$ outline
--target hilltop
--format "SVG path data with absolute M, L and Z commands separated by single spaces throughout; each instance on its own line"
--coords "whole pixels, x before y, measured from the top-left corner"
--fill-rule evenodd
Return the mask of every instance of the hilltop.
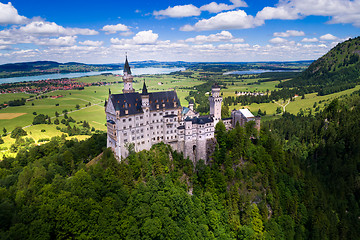
M 336 92 L 355 87 L 360 81 L 359 74 L 360 76 L 360 37 L 357 37 L 338 44 L 327 53 L 314 62 L 299 76 L 291 80 L 278 85 L 280 87 L 305 87 L 306 92 L 319 92 L 319 95 L 325 95 L 331 93 Z

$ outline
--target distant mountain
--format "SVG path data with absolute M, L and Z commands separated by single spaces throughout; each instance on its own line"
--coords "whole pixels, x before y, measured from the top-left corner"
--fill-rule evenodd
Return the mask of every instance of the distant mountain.
M 348 40 L 347 41 L 340 43 L 323 56 L 314 62 L 298 77 L 292 80 L 279 84 L 279 87 L 306 87 L 310 91 L 314 91 L 319 92 L 320 95 L 324 95 L 353 87 L 360 82 L 360 37 Z
M 192 70 L 199 69 L 206 71 L 212 71 L 219 72 L 235 70 L 263 69 L 276 70 L 301 70 L 308 66 L 312 61 L 281 62 L 235 62 L 195 62 L 173 61 L 163 61 L 147 60 L 145 61 L 132 61 L 129 65 L 133 68 L 156 67 L 162 68 L 181 67 Z M 0 78 L 15 77 L 38 75 L 56 73 L 85 72 L 94 71 L 98 71 L 121 70 L 125 64 L 121 63 L 101 64 L 87 64 L 75 62 L 61 63 L 53 61 L 36 61 L 34 62 L 27 62 L 15 63 L 0 65 Z

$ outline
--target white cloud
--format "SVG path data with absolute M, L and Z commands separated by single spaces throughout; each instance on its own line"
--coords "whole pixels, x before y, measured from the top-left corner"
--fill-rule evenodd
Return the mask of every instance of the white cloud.
M 306 38 L 302 39 L 302 42 L 316 42 L 320 41 L 316 38 Z
M 167 9 L 158 11 L 154 11 L 153 14 L 154 15 L 161 18 L 162 17 L 167 17 L 178 18 L 194 16 L 199 16 L 201 13 L 200 9 L 193 5 L 191 4 L 187 4 L 189 5 L 179 5 L 172 7 L 169 6 Z
M 110 41 L 112 44 L 119 45 L 127 45 L 125 44 L 134 45 L 139 45 L 154 44 L 156 43 L 158 38 L 158 34 L 152 32 L 152 30 L 147 30 L 149 31 L 141 31 L 136 34 L 132 39 L 125 39 L 111 38 Z
M 49 36 L 68 35 L 95 35 L 99 33 L 97 31 L 85 28 L 65 28 L 62 26 L 57 25 L 56 23 L 52 22 L 35 21 L 21 27 L 18 29 L 13 29 L 12 31 L 16 33 L 18 30 L 18 32 L 27 34 L 32 35 L 32 34 L 37 35 Z
M 279 37 L 277 37 L 270 39 L 269 42 L 275 44 L 281 44 L 287 42 L 287 40 Z
M 217 14 L 217 15 L 208 19 L 204 19 L 197 22 L 194 26 L 186 25 L 180 28 L 181 31 L 203 31 L 208 30 L 239 29 L 243 29 L 252 28 L 263 24 L 263 21 L 256 21 L 253 16 L 247 14 L 242 10 L 235 11 L 231 11 Z
M 273 35 L 276 37 L 284 37 L 299 36 L 303 36 L 306 34 L 302 31 L 292 30 L 288 30 L 285 32 L 275 32 Z
M 0 45 L 9 45 L 13 44 L 13 42 L 4 40 L 2 39 L 0 39 Z
M 232 10 L 239 7 L 247 7 L 247 3 L 241 0 L 232 0 L 230 1 L 234 4 L 230 5 L 222 3 L 219 4 L 215 2 L 211 2 L 211 3 L 201 6 L 200 9 L 202 11 L 207 11 L 211 13 L 218 13 L 227 10 Z
M 136 34 L 133 38 L 134 42 L 138 44 L 152 44 L 156 42 L 158 38 L 158 34 L 152 32 L 152 30 L 147 30 L 149 31 L 141 31 Z
M 9 3 L 7 4 L 0 3 L 0 24 L 21 24 L 26 22 L 27 20 L 27 18 L 19 15 L 17 9 L 12 6 L 11 2 L 7 2 Z
M 277 7 L 266 7 L 257 13 L 256 16 L 257 19 L 267 20 L 276 19 L 291 20 L 298 19 L 299 17 L 298 13 L 293 9 L 281 6 Z
M 331 41 L 339 39 L 337 37 L 331 34 L 326 34 L 324 35 L 323 35 L 319 38 L 322 40 L 326 40 L 327 41 L 331 40 Z
M 131 31 L 127 31 L 129 32 L 122 32 L 118 34 L 125 37 L 128 36 L 135 34 Z
M 207 36 L 203 35 L 199 35 L 194 38 L 189 38 L 184 41 L 187 42 L 200 43 L 211 42 L 230 41 L 235 42 L 244 42 L 244 39 L 238 38 L 234 38 L 232 34 L 230 32 L 226 31 L 221 31 L 220 33 L 212 34 Z
M 79 42 L 79 44 L 89 46 L 101 46 L 103 43 L 103 41 L 96 41 L 86 40 L 82 42 Z
M 106 25 L 100 30 L 107 32 L 109 34 L 113 34 L 117 32 L 128 32 L 130 31 L 129 27 L 123 24 L 118 24 L 116 25 Z
M 40 39 L 37 43 L 39 45 L 59 46 L 71 46 L 75 44 L 77 36 L 63 36 L 65 37 L 53 38 L 49 39 L 45 38 Z
M 266 7 L 262 10 L 256 15 L 257 18 L 265 20 L 274 19 L 285 19 L 289 20 L 294 19 L 298 19 L 303 17 L 312 15 L 317 16 L 326 16 L 330 17 L 329 23 L 333 24 L 338 23 L 349 23 L 355 26 L 360 27 L 360 1 L 358 0 L 290 0 L 286 1 L 280 0 L 276 7 Z

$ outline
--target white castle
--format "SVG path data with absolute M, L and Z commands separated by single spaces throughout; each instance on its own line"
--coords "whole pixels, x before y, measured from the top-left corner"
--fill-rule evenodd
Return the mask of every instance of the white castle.
M 110 90 L 108 100 L 105 104 L 105 108 L 107 123 L 107 147 L 110 147 L 120 161 L 128 156 L 128 147 L 131 142 L 136 152 L 143 150 L 149 150 L 152 145 L 161 142 L 168 144 L 175 150 L 183 153 L 185 158 L 189 157 L 194 163 L 201 159 L 206 161 L 215 144 L 214 131 L 215 133 L 215 125 L 222 120 L 228 130 L 236 126 L 237 121 L 242 127 L 246 122 L 255 120 L 256 128 L 260 129 L 260 118 L 256 117 L 247 109 L 236 110 L 232 111 L 231 118 L 221 119 L 221 108 L 222 98 L 220 95 L 220 87 L 215 84 L 212 88 L 211 96 L 209 97 L 210 107 L 210 115 L 206 116 L 200 116 L 193 108 L 194 104 L 190 103 L 188 107 L 182 107 L 175 91 L 152 92 L 148 93 L 145 81 L 141 93 L 136 92 L 132 86 L 133 78 L 127 58 L 126 58 L 123 75 L 124 87 L 123 94 L 111 94 Z

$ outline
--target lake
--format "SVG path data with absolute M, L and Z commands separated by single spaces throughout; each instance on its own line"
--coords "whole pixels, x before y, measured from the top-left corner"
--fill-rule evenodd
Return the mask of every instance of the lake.
M 76 78 L 80 77 L 98 75 L 106 73 L 119 74 L 123 74 L 123 70 L 113 70 L 109 71 L 87 72 L 65 73 L 49 74 L 33 76 L 16 77 L 10 78 L 0 78 L 0 84 L 7 83 L 34 81 L 51 79 L 72 78 Z M 131 69 L 132 73 L 132 75 L 137 76 L 135 75 L 152 74 L 166 74 L 177 71 L 182 71 L 186 69 L 184 68 L 158 68 L 151 67 L 147 68 L 133 68 Z

